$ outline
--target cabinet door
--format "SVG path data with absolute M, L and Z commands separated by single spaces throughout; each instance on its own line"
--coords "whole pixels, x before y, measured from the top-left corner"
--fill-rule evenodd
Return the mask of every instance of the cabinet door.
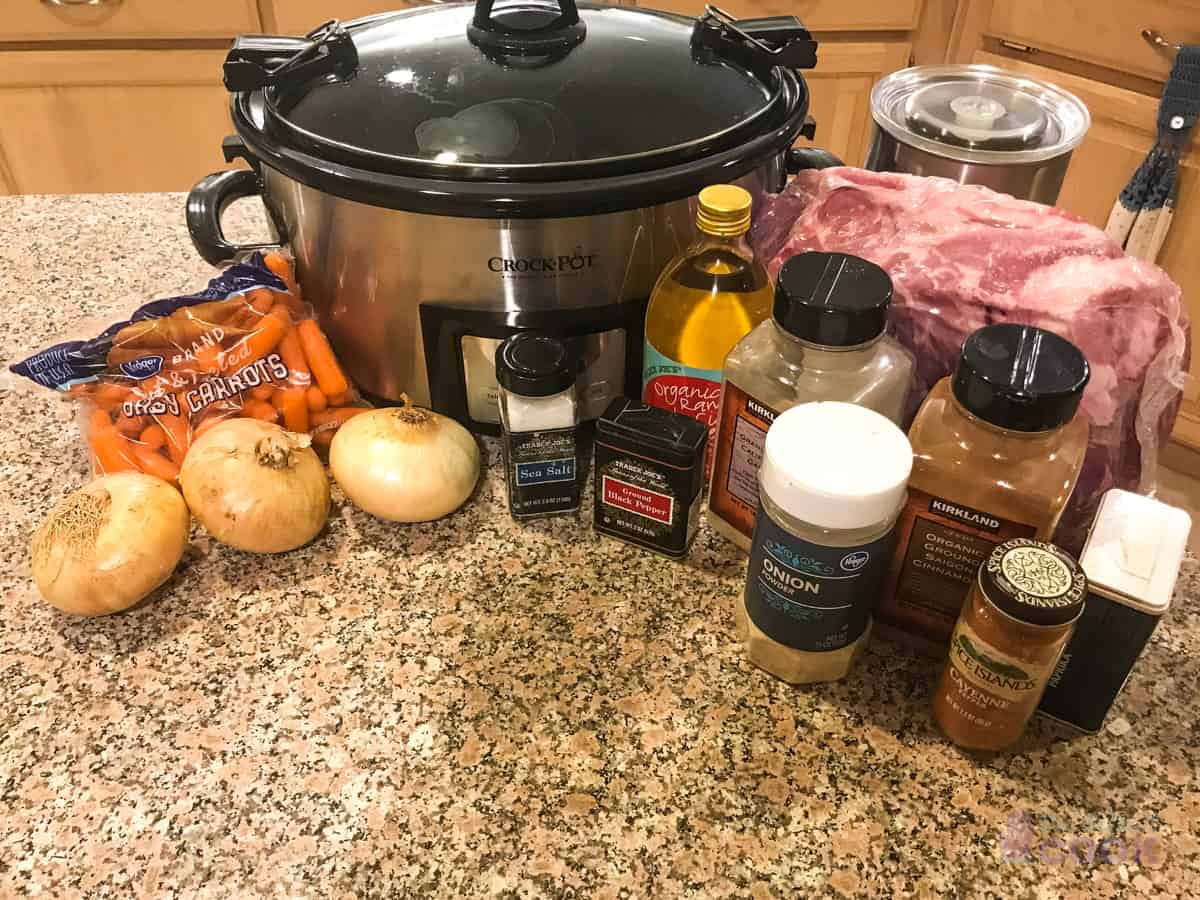
M 326 21 L 333 19 L 347 21 L 378 13 L 403 9 L 420 4 L 421 0 L 262 0 L 261 5 L 265 28 L 269 33 L 286 34 L 304 34 Z
M 909 43 L 876 43 L 826 42 L 819 46 L 817 68 L 804 73 L 810 92 L 810 113 L 816 122 L 816 134 L 813 143 L 835 154 L 848 164 L 859 166 L 864 162 L 871 131 L 870 92 L 875 82 L 884 75 L 907 65 L 911 49 Z
M 1193 0 L 1143 0 L 1098 4 L 1093 0 L 994 0 L 987 28 L 989 34 L 1062 55 L 1154 79 L 1164 80 L 1170 68 L 1169 58 L 1146 43 L 1139 34 L 1144 29 L 1156 29 L 1174 43 L 1194 43 L 1200 40 L 1200 6 Z
M 226 167 L 220 151 L 221 138 L 232 130 L 227 111 L 228 97 L 220 81 L 225 50 L 140 50 L 0 51 L 0 153 L 13 191 L 23 193 L 182 191 L 206 174 Z
M 1077 95 L 1089 108 L 1093 122 L 1085 140 L 1075 151 L 1057 204 L 1104 228 L 1116 197 L 1154 143 L 1158 99 L 1069 74 L 982 52 L 975 55 L 975 61 L 1015 69 L 1036 78 L 1053 82 Z M 1196 253 L 1196 235 L 1200 233 L 1200 138 L 1196 138 L 1181 167 L 1179 198 L 1172 226 L 1157 262 L 1181 287 L 1193 322 L 1200 322 L 1200 253 Z M 1193 352 L 1191 373 L 1185 388 L 1185 402 L 1176 426 L 1175 438 L 1200 450 L 1200 353 Z
M 259 31 L 260 25 L 255 0 L 85 0 L 4 0 L 4 14 L 0 18 L 0 41 L 85 41 L 130 38 L 150 38 L 163 39 L 192 38 L 227 39 L 236 34 Z

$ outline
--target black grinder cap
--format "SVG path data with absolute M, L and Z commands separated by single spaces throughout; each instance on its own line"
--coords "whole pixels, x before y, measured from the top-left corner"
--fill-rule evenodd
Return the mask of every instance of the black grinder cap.
M 512 393 L 532 397 L 545 397 L 560 393 L 576 383 L 576 366 L 571 361 L 564 343 L 552 336 L 530 332 L 521 332 L 505 340 L 496 353 L 495 360 L 497 383 Z
M 1091 373 L 1086 358 L 1073 343 L 1051 332 L 1036 327 L 1012 323 L 987 325 L 969 336 L 964 343 L 952 383 L 954 396 L 968 412 L 998 427 L 1021 432 L 1036 432 L 1053 430 L 1071 422 L 1077 411 Z
M 779 326 L 797 338 L 822 346 L 847 347 L 859 345 L 875 339 L 885 330 L 893 289 L 892 280 L 882 268 L 864 259 L 844 253 L 805 252 L 787 260 L 778 273 L 773 311 L 773 317 Z
M 1088 588 L 1086 576 L 1075 559 L 1054 545 L 1027 538 L 1016 538 L 998 545 L 979 569 L 979 585 L 985 597 L 1003 613 L 1023 623 L 1040 626 L 1060 626 L 1074 621 L 1082 611 Z

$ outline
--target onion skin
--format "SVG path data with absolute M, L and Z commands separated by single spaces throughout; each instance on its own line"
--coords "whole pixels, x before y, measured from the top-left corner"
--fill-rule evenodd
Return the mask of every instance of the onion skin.
M 330 483 L 307 435 L 293 434 L 274 424 L 252 418 L 238 418 L 225 421 L 208 430 L 190 447 L 180 472 L 180 485 L 191 512 L 217 541 L 241 550 L 259 553 L 278 553 L 305 545 L 320 533 L 328 517 L 330 505 Z
M 37 588 L 46 602 L 66 613 L 82 616 L 98 616 L 118 612 L 133 606 L 171 577 L 187 545 L 190 522 L 189 512 L 177 489 L 161 479 L 134 471 L 102 476 L 62 499 L 34 532 L 31 542 L 32 571 Z
M 436 520 L 455 511 L 471 496 L 480 473 L 480 452 L 474 437 L 456 421 L 421 407 L 406 406 L 374 410 L 350 419 L 337 430 L 329 450 L 330 471 L 348 498 L 358 507 L 371 514 L 390 521 L 410 523 Z

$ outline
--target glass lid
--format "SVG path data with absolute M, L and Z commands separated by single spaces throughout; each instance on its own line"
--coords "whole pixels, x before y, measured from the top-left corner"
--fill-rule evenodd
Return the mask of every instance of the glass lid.
M 315 155 L 380 172 L 407 173 L 415 166 L 428 174 L 453 178 L 547 178 L 581 166 L 641 168 L 667 153 L 682 160 L 704 153 L 752 127 L 781 104 L 782 84 L 776 68 L 693 41 L 694 19 L 636 9 L 546 0 L 521 0 L 492 6 L 492 1 L 421 8 L 370 17 L 344 26 L 343 38 L 353 44 L 324 50 L 325 60 L 344 52 L 345 64 L 338 72 L 303 71 L 322 51 L 294 65 L 297 78 L 280 77 L 262 91 L 265 131 L 285 144 Z
M 919 66 L 897 72 L 880 81 L 872 93 L 872 113 L 877 124 L 898 140 L 942 156 L 969 162 L 1019 163 L 1045 160 L 1070 151 L 1082 140 L 1090 121 L 1087 109 L 1077 98 L 1053 85 L 984 65 Z

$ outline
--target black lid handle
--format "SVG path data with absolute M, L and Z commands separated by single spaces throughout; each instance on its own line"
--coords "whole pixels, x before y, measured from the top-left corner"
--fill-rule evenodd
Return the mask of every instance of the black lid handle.
M 584 39 L 586 27 L 579 15 L 576 0 L 555 0 L 551 2 L 522 2 L 507 4 L 495 10 L 495 0 L 476 0 L 474 15 L 468 30 L 468 36 L 472 43 L 492 57 L 524 56 L 560 58 Z
M 332 74 L 345 78 L 353 74 L 358 64 L 357 52 L 351 36 L 344 26 L 336 20 L 330 20 L 304 37 L 264 35 L 242 35 L 236 39 L 224 62 L 224 84 L 230 92 L 250 91 L 269 86 L 306 81 L 320 75 Z

